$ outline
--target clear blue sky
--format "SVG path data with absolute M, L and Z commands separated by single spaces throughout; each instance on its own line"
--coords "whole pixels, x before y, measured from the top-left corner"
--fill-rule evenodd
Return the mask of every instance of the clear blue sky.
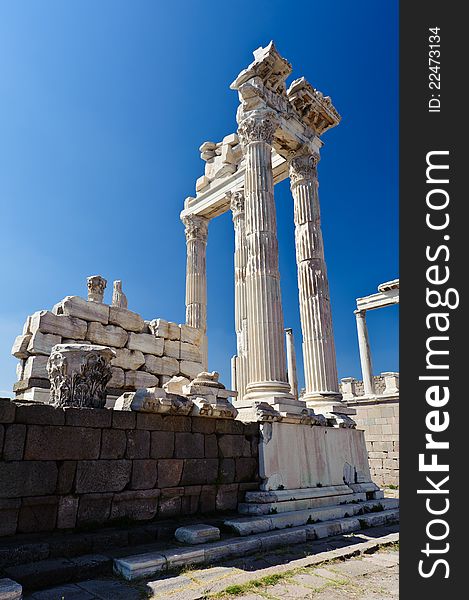
M 9 391 L 15 379 L 16 360 L 9 356 L 12 343 L 29 313 L 51 307 L 66 295 L 86 295 L 86 276 L 100 273 L 108 279 L 107 298 L 110 302 L 113 279 L 121 279 L 131 308 L 146 317 L 184 322 L 185 240 L 179 214 L 186 196 L 195 195 L 194 182 L 204 171 L 197 147 L 205 140 L 218 141 L 236 128 L 237 94 L 228 87 L 239 71 L 251 63 L 253 50 L 273 39 L 282 55 L 293 64 L 293 78 L 304 75 L 314 86 L 331 96 L 343 119 L 339 126 L 325 135 L 319 173 L 323 231 L 332 298 L 339 376 L 361 376 L 353 311 L 355 298 L 376 291 L 377 285 L 398 275 L 398 2 L 369 0 L 325 2 L 236 1 L 79 0 L 0 1 L 0 282 L 0 391 Z M 230 356 L 235 352 L 233 293 L 233 230 L 229 213 L 210 224 L 208 252 L 208 273 L 210 368 L 219 370 L 228 385 Z M 279 228 L 280 262 L 285 324 L 295 329 L 298 357 L 302 357 L 294 246 L 293 204 L 287 181 L 275 187 Z M 398 309 L 387 309 L 368 315 L 375 372 L 398 369 Z

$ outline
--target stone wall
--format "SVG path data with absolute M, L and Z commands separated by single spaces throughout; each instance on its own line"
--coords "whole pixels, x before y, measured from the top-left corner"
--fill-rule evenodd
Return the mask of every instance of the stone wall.
M 357 414 L 353 417 L 357 424 L 357 428 L 364 430 L 369 459 L 371 475 L 374 482 L 381 486 L 399 486 L 399 396 L 392 399 L 377 399 L 367 402 L 347 402 L 348 406 L 356 410 Z
M 199 513 L 234 510 L 247 489 L 258 489 L 258 424 L 222 419 L 163 415 L 106 409 L 65 409 L 37 404 L 24 404 L 0 398 L 0 535 L 88 527 L 126 520 L 140 521 Z
M 173 376 L 183 376 L 192 379 L 203 370 L 201 347 L 203 332 L 187 325 L 180 325 L 160 319 L 145 321 L 140 315 L 125 308 L 87 300 L 77 296 L 68 296 L 53 307 L 52 311 L 40 311 L 27 318 L 21 335 L 16 338 L 11 352 L 20 361 L 17 368 L 17 381 L 13 388 L 19 400 L 47 402 L 50 385 L 46 368 L 47 361 L 54 345 L 64 343 L 91 343 L 112 347 L 117 355 L 112 361 L 112 378 L 108 385 L 108 394 L 115 399 L 125 391 L 134 391 L 139 388 L 161 386 Z
M 377 375 L 373 376 L 374 386 L 375 391 L 377 395 L 382 395 L 385 391 L 385 379 L 383 375 Z M 362 380 L 357 380 L 354 382 L 355 390 L 355 396 L 363 396 L 365 392 L 364 391 L 364 384 Z M 343 384 L 340 382 L 339 387 L 341 394 L 343 390 Z

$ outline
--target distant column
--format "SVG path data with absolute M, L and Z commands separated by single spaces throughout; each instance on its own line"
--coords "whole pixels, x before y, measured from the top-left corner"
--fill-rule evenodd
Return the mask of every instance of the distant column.
M 285 328 L 286 342 L 287 364 L 288 379 L 290 386 L 290 390 L 295 399 L 298 399 L 298 379 L 297 375 L 296 354 L 294 343 L 293 329 L 289 328 Z
M 202 330 L 204 334 L 201 347 L 204 371 L 208 369 L 208 352 L 206 330 L 207 332 L 207 291 L 206 268 L 206 250 L 209 220 L 201 216 L 195 215 L 187 215 L 182 218 L 185 229 L 187 248 L 186 287 L 186 323 L 191 326 Z
M 372 362 L 366 318 L 366 311 L 355 310 L 359 347 L 360 358 L 365 395 L 375 395 L 373 377 Z

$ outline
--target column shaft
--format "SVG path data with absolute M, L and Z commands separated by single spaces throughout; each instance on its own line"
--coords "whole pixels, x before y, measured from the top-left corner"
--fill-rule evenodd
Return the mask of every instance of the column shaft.
M 290 166 L 291 189 L 294 201 L 295 238 L 298 273 L 299 303 L 303 342 L 303 353 L 306 391 L 304 399 L 317 402 L 340 398 L 333 331 L 329 288 L 321 228 L 316 165 L 319 159 L 319 155 L 303 155 L 293 159 Z
M 365 395 L 374 395 L 374 388 L 372 362 L 366 318 L 366 311 L 359 311 L 355 311 L 358 337 L 360 358 Z
M 204 370 L 208 370 L 208 353 L 206 332 L 207 330 L 207 293 L 206 270 L 206 250 L 208 227 L 208 219 L 195 215 L 189 215 L 182 218 L 186 230 L 187 254 L 186 277 L 186 323 L 191 326 L 202 330 L 204 334 L 202 342 L 202 352 L 203 366 Z
M 290 328 L 285 328 L 286 340 L 287 366 L 288 379 L 290 386 L 290 390 L 295 399 L 298 399 L 299 394 L 298 389 L 297 364 L 296 366 L 296 352 L 294 342 L 293 330 Z

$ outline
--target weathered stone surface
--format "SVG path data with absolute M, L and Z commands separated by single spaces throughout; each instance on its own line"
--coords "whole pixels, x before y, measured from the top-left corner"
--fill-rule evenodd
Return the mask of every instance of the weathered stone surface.
M 179 485 L 183 468 L 184 461 L 179 459 L 162 459 L 158 461 L 158 472 L 157 487 L 162 488 L 175 487 Z
M 145 357 L 145 370 L 150 373 L 157 375 L 162 375 L 173 376 L 179 374 L 179 363 L 177 359 L 165 356 L 159 357 L 147 354 Z
M 220 460 L 218 479 L 220 483 L 224 483 L 229 484 L 234 482 L 235 478 L 235 459 L 231 458 L 224 458 Z
M 76 470 L 77 461 L 60 461 L 58 468 L 58 477 L 57 482 L 56 493 L 61 495 L 70 493 L 72 491 Z
M 78 296 L 67 296 L 66 298 L 54 306 L 53 313 L 57 315 L 65 315 L 75 317 L 91 322 L 98 322 L 107 325 L 109 321 L 109 306 L 99 302 L 88 301 Z
M 203 336 L 203 331 L 190 326 L 185 324 L 180 324 L 181 338 L 181 342 L 187 342 L 196 346 L 200 346 Z
M 126 429 L 134 429 L 136 426 L 136 414 L 132 412 L 128 412 L 113 410 L 112 413 L 112 424 L 113 428 Z
M 248 482 L 255 481 L 257 476 L 257 460 L 254 458 L 241 457 L 236 459 L 236 482 Z
M 180 376 L 174 376 L 162 386 L 164 390 L 168 393 L 178 394 L 179 395 L 183 395 L 185 386 L 191 382 L 188 378 Z
M 61 496 L 58 503 L 57 522 L 57 529 L 65 529 L 74 528 L 76 525 L 77 516 L 79 500 L 77 497 L 71 496 Z
M 144 490 L 153 488 L 155 486 L 157 478 L 157 461 L 150 459 L 133 460 L 131 483 L 131 488 L 134 490 Z
M 84 525 L 101 524 L 109 519 L 110 512 L 113 495 L 112 493 L 104 493 L 102 494 L 88 494 L 81 497 L 79 501 L 79 508 L 77 518 L 77 525 Z
M 164 339 L 155 336 L 151 334 L 143 333 L 130 333 L 127 344 L 127 348 L 131 350 L 138 350 L 146 354 L 151 354 L 159 356 L 163 355 L 164 343 Z
M 194 362 L 190 361 L 182 360 L 180 362 L 180 370 L 181 374 L 190 378 L 191 379 L 195 378 L 200 373 L 204 371 L 203 366 L 201 363 Z
M 241 457 L 243 454 L 243 437 L 239 435 L 224 434 L 220 436 L 219 441 L 219 447 L 221 456 L 226 457 Z
M 18 423 L 32 424 L 63 425 L 65 422 L 65 415 L 63 409 L 53 407 L 49 405 L 31 404 L 27 404 L 23 405 L 18 405 L 16 409 L 16 416 L 15 421 Z
M 19 381 L 23 379 L 24 367 L 25 360 L 21 360 L 17 363 L 16 368 L 16 375 L 17 381 Z
M 150 373 L 143 371 L 125 371 L 125 380 L 124 387 L 128 389 L 133 389 L 146 388 L 157 387 L 159 383 L 158 378 L 154 375 Z
M 238 501 L 238 488 L 237 484 L 221 484 L 218 489 L 216 499 L 216 509 L 221 511 L 232 510 L 236 510 Z
M 178 341 L 165 340 L 164 343 L 164 352 L 165 356 L 174 357 L 172 358 L 179 359 L 180 357 L 180 349 L 181 343 Z
M 216 482 L 218 474 L 218 459 L 186 459 L 184 462 L 184 467 L 181 482 L 182 485 L 206 484 L 211 484 Z
M 2 578 L 0 581 L 0 598 L 3 600 L 22 600 L 22 586 L 18 583 L 8 578 Z
M 51 354 L 53 346 L 61 343 L 62 338 L 58 335 L 43 333 L 37 330 L 31 337 L 27 349 L 30 354 L 36 355 L 38 354 L 47 356 Z
M 116 367 L 111 367 L 112 376 L 107 386 L 109 388 L 120 388 L 124 387 L 125 380 L 124 373 L 124 369 Z
M 116 349 L 116 357 L 111 360 L 111 366 L 121 368 L 125 370 L 138 370 L 145 362 L 145 358 L 142 352 L 137 350 L 130 350 L 127 348 Z
M 218 458 L 218 444 L 216 435 L 213 434 L 204 436 L 205 448 L 205 458 Z
M 14 498 L 6 499 L 0 499 L 0 536 L 13 535 L 16 531 L 19 512 L 21 501 L 19 498 Z
M 155 319 L 150 321 L 148 325 L 151 332 L 154 336 L 159 337 L 165 338 L 169 340 L 180 340 L 181 332 L 179 326 L 175 323 L 166 321 L 163 319 Z
M 30 356 L 26 361 L 24 367 L 23 375 L 24 379 L 37 378 L 48 379 L 47 365 L 48 357 L 46 356 Z
M 175 444 L 175 458 L 204 458 L 204 438 L 203 434 L 197 433 L 176 433 Z
M 126 458 L 132 459 L 139 458 L 148 458 L 150 453 L 150 431 L 136 429 L 127 432 L 127 443 Z
M 0 398 L 0 423 L 10 423 L 14 421 L 15 417 L 16 405 L 9 399 Z
M 185 342 L 181 342 L 180 347 L 180 352 L 179 359 L 186 361 L 190 361 L 198 363 L 202 363 L 202 355 L 200 349 L 196 346 L 192 344 Z
M 119 459 L 124 458 L 127 444 L 127 439 L 126 432 L 122 429 L 117 430 L 113 429 L 106 429 L 102 431 L 101 453 L 100 458 L 105 459 Z
M 12 348 L 11 353 L 15 358 L 22 359 L 27 359 L 29 355 L 28 350 L 28 346 L 31 339 L 31 334 L 25 334 L 23 335 L 17 336 L 13 344 Z
M 75 488 L 77 493 L 81 494 L 107 492 L 118 492 L 123 490 L 129 481 L 130 477 L 132 464 L 130 460 L 102 460 L 98 461 L 82 461 L 78 463 L 77 468 Z
M 175 537 L 178 541 L 189 544 L 196 544 L 205 543 L 218 540 L 220 539 L 220 530 L 216 527 L 210 525 L 200 524 L 196 524 L 194 525 L 186 526 L 178 528 L 175 532 Z
M 124 347 L 128 339 L 128 335 L 126 331 L 120 327 L 113 325 L 109 325 L 105 326 L 100 323 L 91 322 L 93 323 L 89 323 L 86 335 L 86 339 L 96 344 L 120 348 Z
M 57 518 L 58 496 L 40 496 L 42 497 L 23 498 L 18 521 L 18 532 L 25 533 L 45 531 L 49 531 L 55 528 Z
M 158 513 L 160 518 L 164 519 L 178 516 L 181 514 L 182 500 L 183 488 L 174 488 L 167 490 L 163 490 L 160 498 L 159 505 Z
M 202 418 L 194 417 L 192 420 L 192 431 L 195 433 L 211 434 L 215 433 L 216 427 L 216 421 L 211 419 Z
M 140 333 L 144 330 L 145 323 L 142 317 L 136 313 L 124 308 L 115 306 L 111 306 L 109 310 L 109 323 L 120 326 L 127 331 L 130 331 Z
M 2 490 L 2 496 L 6 498 L 15 498 L 25 496 L 32 496 L 42 494 L 53 494 L 55 490 L 57 479 L 57 467 L 55 462 L 43 461 L 20 461 L 18 462 L 4 462 L 0 463 L 0 490 Z
M 8 461 L 17 461 L 22 460 L 23 456 L 26 434 L 26 425 L 14 423 L 7 426 L 4 439 L 3 452 L 3 460 Z
M 65 416 L 65 424 L 73 426 L 83 427 L 106 428 L 111 426 L 112 420 L 112 413 L 107 409 L 99 409 L 83 408 L 79 409 L 66 407 L 64 410 Z
M 101 433 L 99 429 L 76 427 L 70 427 L 31 425 L 28 429 L 24 456 L 27 461 L 36 460 L 73 460 L 96 459 L 99 457 Z
M 76 340 L 84 340 L 87 332 L 87 324 L 84 320 L 64 315 L 55 315 L 49 311 L 38 311 L 31 316 L 30 329 L 33 334 L 37 331 L 44 333 L 49 333 Z
M 172 458 L 174 453 L 174 445 L 175 433 L 171 431 L 151 431 L 151 447 L 150 454 L 151 458 L 157 459 L 164 458 Z
M 119 494 L 115 494 L 112 501 L 110 516 L 111 520 L 124 518 L 128 518 L 134 520 L 148 520 L 154 518 L 156 514 L 158 505 L 158 498 L 160 494 L 160 490 L 140 490 L 138 491 L 126 491 Z

